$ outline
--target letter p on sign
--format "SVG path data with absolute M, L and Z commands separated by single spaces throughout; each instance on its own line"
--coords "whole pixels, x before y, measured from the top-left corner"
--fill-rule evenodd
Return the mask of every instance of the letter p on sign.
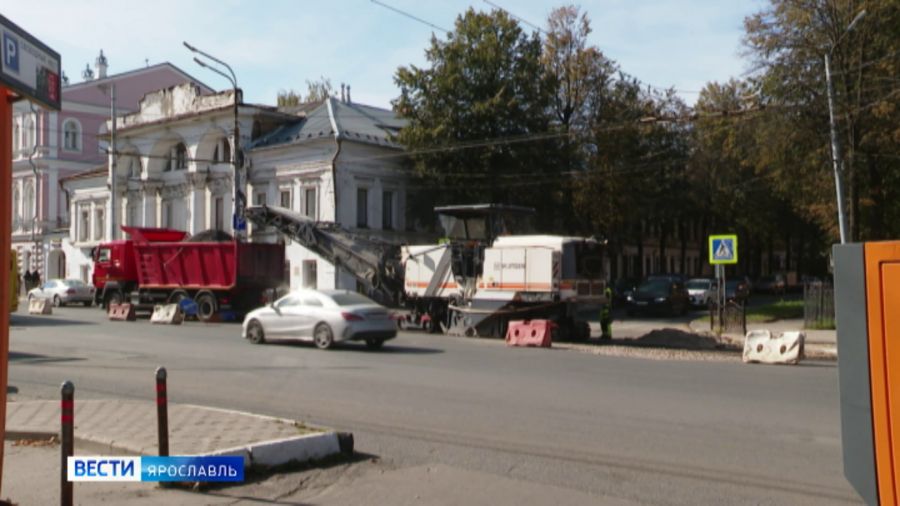
M 4 67 L 17 73 L 19 72 L 19 66 L 18 43 L 17 39 L 11 37 L 8 33 L 4 33 L 3 37 L 4 59 Z

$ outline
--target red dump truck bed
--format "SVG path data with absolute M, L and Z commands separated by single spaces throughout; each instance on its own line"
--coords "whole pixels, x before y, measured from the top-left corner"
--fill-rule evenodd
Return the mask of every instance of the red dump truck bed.
M 277 244 L 226 242 L 158 242 L 134 243 L 138 281 L 141 289 L 201 289 L 230 290 L 236 287 L 275 287 L 282 282 L 284 274 L 284 246 Z

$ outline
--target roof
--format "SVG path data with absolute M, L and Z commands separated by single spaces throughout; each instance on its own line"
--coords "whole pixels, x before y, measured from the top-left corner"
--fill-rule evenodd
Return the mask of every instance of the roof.
M 95 87 L 111 81 L 137 74 L 147 72 L 158 68 L 169 67 L 186 77 L 188 81 L 196 83 L 199 86 L 207 93 L 214 93 L 213 89 L 201 81 L 189 74 L 170 62 L 162 62 L 162 63 L 135 69 L 115 74 L 111 74 L 104 78 L 99 78 L 67 85 L 64 87 L 64 91 L 76 90 L 80 88 L 90 86 Z
M 395 139 L 396 134 L 407 123 L 390 110 L 354 103 L 341 101 L 331 96 L 321 101 L 300 105 L 293 108 L 282 109 L 286 112 L 291 111 L 297 114 L 305 113 L 305 116 L 280 127 L 250 144 L 247 149 L 279 146 L 329 137 L 338 139 L 371 144 L 398 149 L 403 148 Z

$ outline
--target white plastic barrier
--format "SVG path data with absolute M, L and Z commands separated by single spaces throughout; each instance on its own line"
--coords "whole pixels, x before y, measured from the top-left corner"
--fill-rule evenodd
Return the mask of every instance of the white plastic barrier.
M 799 331 L 785 332 L 774 338 L 768 330 L 755 330 L 747 333 L 745 340 L 743 355 L 743 362 L 748 363 L 791 364 L 796 364 L 804 358 L 804 350 L 805 334 Z
M 182 323 L 184 318 L 180 308 L 178 304 L 167 304 L 165 305 L 156 305 L 150 319 L 151 323 L 158 324 L 172 324 L 177 325 Z
M 29 314 L 38 315 L 48 315 L 52 314 L 52 304 L 50 300 L 45 298 L 32 298 L 29 303 L 28 310 Z

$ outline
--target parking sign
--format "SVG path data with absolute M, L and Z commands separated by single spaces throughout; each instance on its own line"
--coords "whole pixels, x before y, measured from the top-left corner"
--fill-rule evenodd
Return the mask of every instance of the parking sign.
M 6 18 L 0 15 L 0 54 L 0 85 L 9 88 L 22 96 L 55 110 L 59 110 L 61 103 L 61 66 L 59 54 L 54 51 Z
M 727 264 L 736 264 L 738 261 L 738 240 L 737 235 L 713 235 L 709 237 L 709 254 L 710 264 L 714 265 Z

